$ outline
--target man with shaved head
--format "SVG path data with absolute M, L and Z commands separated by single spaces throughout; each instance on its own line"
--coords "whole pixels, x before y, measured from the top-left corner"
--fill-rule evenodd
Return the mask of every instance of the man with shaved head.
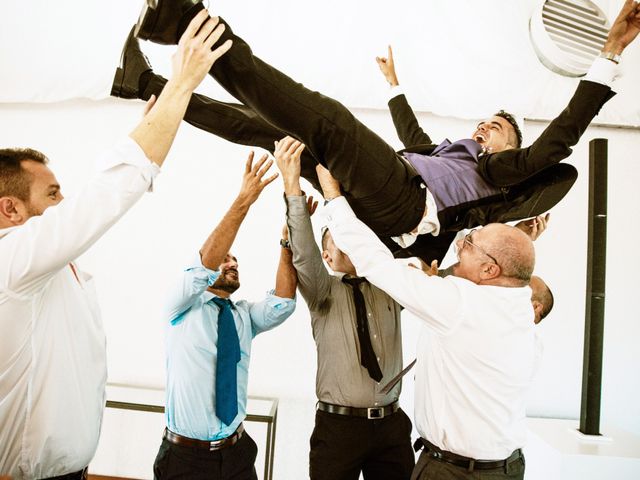
M 540 323 L 552 310 L 554 303 L 554 297 L 552 291 L 544 281 L 539 277 L 534 275 L 531 277 L 530 286 L 532 291 L 531 302 L 534 309 L 534 316 L 535 314 L 534 323 L 536 324 Z
M 412 475 L 412 479 L 482 478 L 482 474 L 497 478 L 524 478 L 524 457 L 521 450 L 526 438 L 525 397 L 533 376 L 540 351 L 534 329 L 534 313 L 529 285 L 535 262 L 535 252 L 531 238 L 520 229 L 502 224 L 490 224 L 480 230 L 473 230 L 457 241 L 458 260 L 448 277 L 430 276 L 395 258 L 369 228 L 356 217 L 340 190 L 340 186 L 327 170 L 318 169 L 325 197 L 333 199 L 328 203 L 328 225 L 335 243 L 351 260 L 358 274 L 385 292 L 423 322 L 417 350 L 415 401 L 415 425 L 421 437 L 414 446 L 418 449 L 424 448 Z

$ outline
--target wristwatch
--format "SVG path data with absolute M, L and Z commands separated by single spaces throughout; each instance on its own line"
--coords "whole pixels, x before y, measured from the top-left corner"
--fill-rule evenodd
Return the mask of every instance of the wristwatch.
M 610 52 L 601 52 L 599 56 L 600 58 L 604 58 L 618 64 L 620 63 L 621 57 L 619 54 L 617 54 Z
M 282 248 L 291 249 L 291 246 L 289 240 L 285 239 L 281 239 L 279 243 Z

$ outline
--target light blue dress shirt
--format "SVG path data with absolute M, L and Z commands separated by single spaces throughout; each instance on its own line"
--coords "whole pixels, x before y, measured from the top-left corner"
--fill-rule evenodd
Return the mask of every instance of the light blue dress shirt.
M 280 298 L 270 291 L 264 301 L 253 303 L 242 300 L 233 304 L 232 311 L 240 343 L 241 358 L 237 365 L 238 413 L 230 425 L 225 425 L 215 416 L 215 389 L 217 326 L 219 308 L 210 300 L 216 296 L 206 290 L 218 277 L 220 272 L 207 269 L 202 265 L 199 253 L 192 263 L 184 271 L 180 282 L 169 295 L 167 303 L 166 348 L 166 360 L 167 378 L 165 415 L 167 427 L 173 432 L 186 437 L 208 441 L 216 440 L 227 437 L 233 433 L 246 416 L 248 372 L 252 340 L 257 334 L 271 329 L 282 323 L 295 310 L 295 299 Z

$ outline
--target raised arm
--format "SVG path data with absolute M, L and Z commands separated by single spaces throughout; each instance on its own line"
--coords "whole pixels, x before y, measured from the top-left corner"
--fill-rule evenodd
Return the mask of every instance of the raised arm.
M 419 125 L 414 113 L 409 105 L 405 96 L 397 87 L 399 87 L 399 83 L 395 68 L 392 48 L 389 44 L 388 49 L 388 57 L 376 57 L 376 61 L 385 79 L 391 87 L 392 97 L 389 102 L 389 106 L 393 121 L 398 137 L 406 148 L 418 145 L 428 145 L 432 143 L 430 138 Z
M 0 287 L 17 296 L 29 295 L 51 276 L 82 254 L 102 236 L 150 188 L 159 166 L 163 163 L 183 116 L 192 91 L 200 82 L 215 60 L 228 50 L 230 44 L 226 43 L 211 52 L 211 47 L 221 33 L 221 27 L 214 29 L 216 21 L 211 19 L 205 23 L 206 14 L 194 18 L 183 36 L 175 56 L 171 88 L 162 94 L 127 139 L 103 154 L 99 161 L 100 173 L 76 195 L 46 209 L 43 214 L 31 217 L 2 238 L 0 245 L 0 263 L 4 266 L 0 276 Z
M 256 201 L 263 189 L 277 177 L 277 173 L 262 180 L 273 162 L 265 153 L 257 163 L 253 164 L 254 153 L 251 152 L 247 160 L 240 190 L 238 195 L 221 221 L 207 238 L 200 251 L 203 266 L 211 270 L 217 270 L 225 257 L 230 250 L 238 231 L 252 204 Z
M 291 248 L 285 246 L 288 241 L 288 230 L 286 224 L 283 229 L 279 263 L 276 278 L 275 295 L 284 298 L 294 298 L 298 279 L 293 263 L 293 254 Z
M 395 66 L 392 48 L 390 44 L 388 47 L 388 57 L 376 57 L 376 61 L 385 79 L 390 85 L 392 88 L 400 85 L 399 83 L 395 69 Z
M 419 269 L 410 267 L 402 260 L 394 259 L 392 254 L 369 228 L 357 218 L 340 192 L 339 186 L 325 168 L 318 167 L 318 176 L 325 195 L 329 197 L 335 197 L 328 205 L 328 216 L 329 227 L 338 248 L 348 255 L 356 269 L 358 275 L 366 277 L 370 282 L 387 293 L 401 305 L 426 322 L 431 329 L 440 334 L 448 334 L 456 325 L 451 322 L 457 317 L 456 313 L 462 306 L 462 299 L 457 282 L 462 280 L 455 280 L 426 275 Z
M 640 5 L 636 2 L 627 0 L 613 24 L 602 51 L 604 58 L 597 58 L 583 81 L 580 82 L 567 107 L 553 120 L 536 141 L 528 148 L 507 150 L 482 157 L 479 162 L 480 170 L 489 181 L 498 186 L 510 186 L 523 181 L 533 174 L 568 157 L 593 119 L 599 112 L 602 107 L 614 94 L 610 87 L 616 72 L 616 65 L 620 55 L 628 45 L 636 39 L 640 30 Z
M 223 44 L 212 50 L 213 45 L 218 41 L 225 28 L 224 24 L 218 24 L 218 17 L 208 18 L 207 10 L 202 10 L 190 23 L 179 42 L 178 49 L 172 59 L 172 75 L 155 104 L 135 129 L 129 135 L 142 149 L 150 160 L 161 167 L 172 144 L 194 89 L 199 85 L 216 60 L 226 53 L 231 46 L 231 40 L 227 40 Z
M 299 289 L 310 309 L 314 310 L 320 307 L 329 294 L 330 286 L 330 276 L 323 263 L 321 255 L 314 238 L 310 217 L 317 206 L 317 202 L 313 202 L 313 198 L 306 199 L 300 187 L 300 158 L 304 145 L 290 137 L 286 137 L 276 144 L 274 155 L 284 183 L 287 218 L 288 234 L 293 256 L 293 265 L 297 272 Z

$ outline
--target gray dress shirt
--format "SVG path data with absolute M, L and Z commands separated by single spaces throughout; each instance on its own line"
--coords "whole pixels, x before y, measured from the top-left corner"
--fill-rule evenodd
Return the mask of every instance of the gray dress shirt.
M 367 371 L 360 363 L 360 350 L 357 332 L 357 323 L 352 288 L 341 281 L 341 276 L 330 275 L 324 265 L 320 251 L 315 241 L 305 196 L 286 197 L 289 235 L 293 256 L 293 263 L 298 275 L 298 287 L 309 308 L 314 338 L 317 346 L 317 363 L 316 393 L 319 400 L 332 404 L 355 407 L 370 407 L 387 405 L 398 399 L 401 388 L 400 382 L 386 395 L 380 391 L 402 368 L 402 349 L 400 319 L 400 306 L 382 290 L 368 283 L 361 285 L 367 309 L 371 342 L 383 374 L 382 380 L 378 383 L 370 377 Z

